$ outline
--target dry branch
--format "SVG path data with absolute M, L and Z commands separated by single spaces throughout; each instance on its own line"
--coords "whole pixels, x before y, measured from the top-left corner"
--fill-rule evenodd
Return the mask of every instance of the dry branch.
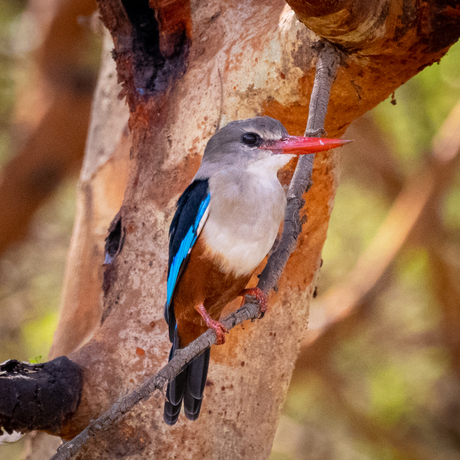
M 91 437 L 95 436 L 101 431 L 111 426 L 115 423 L 128 412 L 137 404 L 144 400 L 148 399 L 155 390 L 162 391 L 167 383 L 175 378 L 184 368 L 189 362 L 215 343 L 216 337 L 214 330 L 209 329 L 185 348 L 177 351 L 173 359 L 155 375 L 147 379 L 141 386 L 118 401 L 106 412 L 86 428 L 72 440 L 61 446 L 51 460 L 69 460 L 75 457 Z M 259 305 L 254 303 L 247 303 L 238 310 L 221 321 L 222 324 L 229 330 L 240 324 L 244 321 L 256 319 L 259 314 Z
M 301 222 L 299 217 L 300 211 L 306 202 L 301 198 L 303 194 L 311 185 L 311 179 L 315 155 L 305 155 L 300 157 L 287 194 L 287 204 L 284 222 L 283 232 L 279 246 L 269 259 L 260 277 L 258 287 L 266 293 L 270 292 L 277 284 L 285 267 L 290 255 L 295 249 L 298 237 L 302 229 Z M 320 137 L 324 130 L 324 123 L 327 110 L 331 86 L 335 78 L 337 68 L 340 58 L 340 52 L 336 50 L 328 42 L 321 42 L 320 51 L 316 68 L 314 85 L 313 87 L 305 136 L 314 137 Z

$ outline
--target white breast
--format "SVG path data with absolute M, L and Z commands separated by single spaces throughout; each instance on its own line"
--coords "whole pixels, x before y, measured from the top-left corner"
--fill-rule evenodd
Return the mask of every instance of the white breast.
M 225 273 L 231 273 L 237 276 L 251 274 L 267 254 L 274 242 L 285 210 L 286 202 L 285 194 L 276 176 L 276 171 L 269 171 L 263 174 L 258 170 L 256 174 L 246 170 L 235 177 L 235 171 L 225 171 L 217 174 L 209 180 L 211 195 L 210 212 L 202 233 L 203 239 L 211 254 L 219 263 L 221 270 Z

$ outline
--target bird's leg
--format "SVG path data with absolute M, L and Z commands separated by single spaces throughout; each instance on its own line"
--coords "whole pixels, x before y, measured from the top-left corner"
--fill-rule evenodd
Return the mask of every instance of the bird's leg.
M 219 321 L 213 320 L 202 303 L 195 307 L 195 308 L 201 316 L 205 322 L 208 328 L 212 329 L 216 335 L 216 345 L 220 345 L 225 343 L 225 335 L 228 331 L 226 327 L 222 325 Z
M 260 288 L 256 287 L 253 288 L 250 288 L 244 289 L 240 292 L 239 296 L 243 296 L 243 300 L 242 301 L 241 306 L 243 306 L 245 302 L 244 296 L 247 295 L 255 296 L 258 303 L 259 303 L 261 316 L 262 318 L 263 316 L 267 310 L 268 306 L 268 297 Z

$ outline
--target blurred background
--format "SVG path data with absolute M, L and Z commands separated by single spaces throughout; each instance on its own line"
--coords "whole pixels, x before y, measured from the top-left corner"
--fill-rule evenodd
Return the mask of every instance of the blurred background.
M 357 141 L 342 158 L 341 177 L 323 256 L 324 261 L 315 299 L 311 306 L 309 334 L 304 340 L 273 448 L 271 460 L 352 460 L 460 459 L 460 172 L 458 154 L 460 147 L 460 45 L 455 45 L 440 63 L 427 68 L 351 127 L 346 136 Z M 57 319 L 66 256 L 74 220 L 77 180 L 82 161 L 92 95 L 97 75 L 102 37 L 94 17 L 95 0 L 0 0 L 0 309 L 0 363 L 10 358 L 28 361 L 46 361 Z M 0 459 L 19 460 L 22 442 L 0 447 Z

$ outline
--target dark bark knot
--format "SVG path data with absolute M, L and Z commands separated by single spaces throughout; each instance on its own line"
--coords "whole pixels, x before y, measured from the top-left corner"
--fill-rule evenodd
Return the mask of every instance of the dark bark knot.
M 158 92 L 164 92 L 169 85 L 170 80 L 182 76 L 185 71 L 190 41 L 187 32 L 186 25 L 188 18 L 179 17 L 188 12 L 180 4 L 178 12 L 174 17 L 174 27 L 170 27 L 171 20 L 167 5 L 161 7 L 157 10 L 150 8 L 148 0 L 121 0 L 132 27 L 132 41 L 134 90 L 137 95 L 143 96 Z
M 121 211 L 119 211 L 109 226 L 109 233 L 105 241 L 105 258 L 104 263 L 105 269 L 103 277 L 103 284 L 102 286 L 104 295 L 105 297 L 116 280 L 118 271 L 116 261 L 117 257 L 122 250 L 125 238 L 125 231 L 122 220 Z M 102 324 L 110 312 L 111 306 L 109 308 L 105 308 L 101 320 Z
M 3 430 L 10 434 L 14 431 L 25 432 L 36 430 L 42 430 L 52 434 L 57 433 L 64 423 L 77 409 L 80 399 L 82 383 L 82 372 L 78 365 L 71 361 L 67 357 L 63 356 L 46 363 L 40 364 L 23 363 L 16 360 L 10 360 L 0 365 L 0 435 Z
M 114 259 L 121 251 L 123 246 L 125 235 L 124 229 L 122 226 L 122 219 L 119 213 L 112 222 L 109 228 L 109 233 L 105 241 L 105 257 L 104 264 L 107 265 L 112 263 Z

